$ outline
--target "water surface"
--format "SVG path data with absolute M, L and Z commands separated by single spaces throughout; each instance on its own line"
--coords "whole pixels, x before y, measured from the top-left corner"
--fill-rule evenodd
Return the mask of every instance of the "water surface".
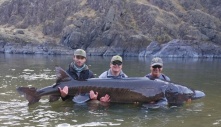
M 201 90 L 206 93 L 206 97 L 200 100 L 194 101 L 181 107 L 177 107 L 165 109 L 147 109 L 139 105 L 127 104 L 111 104 L 108 106 L 100 105 L 99 103 L 91 102 L 83 104 L 75 104 L 71 102 L 66 102 L 60 101 L 49 103 L 47 97 L 42 98 L 39 103 L 29 106 L 27 104 L 28 102 L 16 92 L 16 87 L 21 86 L 33 86 L 39 88 L 53 84 L 55 81 L 55 74 L 54 67 L 59 66 L 67 70 L 68 65 L 72 60 L 72 56 L 68 55 L 62 56 L 27 55 L 26 55 L 0 54 L 0 107 L 0 126 L 48 126 L 67 127 L 72 126 L 76 127 L 91 126 L 132 126 L 136 127 L 140 126 L 151 127 L 185 127 L 189 126 L 206 127 L 221 127 L 221 101 L 221 78 L 221 59 L 199 59 L 163 58 L 164 64 L 164 73 L 170 77 L 173 82 L 191 87 L 195 89 Z M 140 58 L 135 57 L 131 58 L 124 58 L 123 71 L 129 76 L 137 77 L 146 75 L 149 71 L 149 67 L 151 58 Z M 88 57 L 87 63 L 92 71 L 96 74 L 96 77 L 109 68 L 110 57 Z

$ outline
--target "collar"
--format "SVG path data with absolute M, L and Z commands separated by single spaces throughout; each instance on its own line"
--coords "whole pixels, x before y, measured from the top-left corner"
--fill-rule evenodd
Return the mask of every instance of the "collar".
M 107 77 L 108 76 L 114 76 L 109 68 L 108 73 Z M 124 75 L 122 71 L 122 69 L 119 74 L 120 75 L 118 75 L 114 77 L 123 76 Z
M 79 73 L 85 70 L 88 70 L 88 66 L 85 64 L 81 67 L 80 68 L 76 66 L 74 62 L 72 62 L 70 66 L 73 70 Z

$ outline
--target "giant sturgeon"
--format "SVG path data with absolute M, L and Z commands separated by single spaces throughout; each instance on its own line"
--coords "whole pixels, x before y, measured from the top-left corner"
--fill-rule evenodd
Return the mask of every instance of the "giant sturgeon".
M 57 79 L 55 84 L 39 89 L 32 87 L 18 87 L 17 90 L 20 94 L 24 95 L 27 100 L 31 104 L 38 102 L 42 96 L 50 95 L 49 101 L 54 101 L 58 100 L 60 96 L 60 92 L 58 87 L 64 88 L 62 87 L 68 86 L 69 88 L 68 95 L 72 96 L 76 96 L 82 94 L 89 93 L 90 90 L 93 90 L 99 93 L 99 98 L 105 94 L 109 94 L 111 98 L 110 102 L 121 103 L 135 103 L 133 102 L 145 103 L 156 102 L 164 98 L 168 100 L 168 105 L 179 105 L 191 99 L 192 100 L 201 98 L 205 96 L 203 92 L 196 90 L 191 89 L 185 86 L 159 80 L 150 80 L 144 77 L 138 77 L 118 79 L 100 79 L 96 78 L 90 79 L 83 81 L 79 81 L 72 79 L 61 67 L 56 67 L 56 73 Z

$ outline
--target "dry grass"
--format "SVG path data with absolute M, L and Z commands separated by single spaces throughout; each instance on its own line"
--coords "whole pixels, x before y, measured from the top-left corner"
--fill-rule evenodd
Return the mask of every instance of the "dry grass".
M 172 0 L 173 5 L 181 12 L 184 13 L 186 13 L 186 10 L 181 6 L 179 1 L 177 0 Z
M 82 0 L 80 4 L 81 6 L 85 6 L 83 5 L 87 4 L 87 0 Z
M 11 1 L 9 0 L 0 0 L 0 6 L 3 2 L 7 1 Z
M 53 41 L 58 43 L 59 42 L 59 38 L 49 37 L 51 36 L 46 36 L 41 32 L 42 30 L 42 26 L 29 27 L 26 29 L 17 29 L 13 26 L 8 26 L 6 25 L 2 26 L 1 24 L 0 29 L 0 35 L 6 36 L 10 38 L 20 38 L 26 41 L 27 42 L 35 42 L 42 43 L 48 40 L 53 40 Z M 25 33 L 24 34 L 20 34 L 16 33 L 17 30 L 21 30 Z
M 148 3 L 148 1 L 146 0 L 135 0 L 135 3 L 147 5 Z
M 74 16 L 84 17 L 88 17 L 92 18 L 96 16 L 96 11 L 95 11 L 91 9 L 87 8 L 88 9 L 80 10 L 80 11 L 75 13 Z

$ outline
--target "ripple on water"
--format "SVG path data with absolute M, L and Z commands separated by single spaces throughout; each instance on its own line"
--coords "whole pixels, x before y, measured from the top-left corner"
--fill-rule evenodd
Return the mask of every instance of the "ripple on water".
M 27 74 L 21 75 L 18 77 L 23 78 L 26 80 L 37 80 L 42 79 L 49 80 L 56 79 L 56 75 L 50 75 L 46 73 L 38 74 L 33 73 L 35 74 L 29 74 L 25 73 Z
M 0 120 L 1 124 L 4 125 L 8 126 L 9 125 L 20 125 L 20 121 L 24 120 L 23 116 L 19 114 L 27 114 L 27 104 L 23 103 L 18 102 L 20 101 L 12 102 L 8 102 L 0 101 L 0 115 L 1 113 Z
M 221 121 L 221 119 L 217 120 L 212 124 L 215 125 L 220 125 Z
M 54 75 L 54 71 L 52 76 L 51 72 L 52 74 L 52 70 L 51 70 L 47 68 L 45 69 L 39 70 L 39 74 L 34 73 L 32 73 L 37 71 L 29 69 L 24 69 L 22 73 L 22 74 L 18 77 L 23 78 L 26 80 L 37 80 L 41 79 L 48 80 L 56 79 L 56 75 Z
M 43 69 L 44 72 L 51 72 L 53 70 L 51 70 L 47 68 L 48 69 Z
M 3 79 L 8 81 L 10 79 L 12 80 L 15 79 L 19 78 L 11 75 L 5 75 L 5 78 L 7 79 Z
M 68 126 L 66 127 L 82 127 L 89 126 L 93 127 L 94 126 L 118 126 L 122 124 L 120 123 L 106 122 L 88 122 L 90 123 L 86 123 L 73 125 L 68 124 Z M 63 124 L 59 124 L 59 125 L 56 126 L 58 127 L 64 127 Z
M 27 69 L 22 70 L 25 72 L 33 72 L 35 70 Z

